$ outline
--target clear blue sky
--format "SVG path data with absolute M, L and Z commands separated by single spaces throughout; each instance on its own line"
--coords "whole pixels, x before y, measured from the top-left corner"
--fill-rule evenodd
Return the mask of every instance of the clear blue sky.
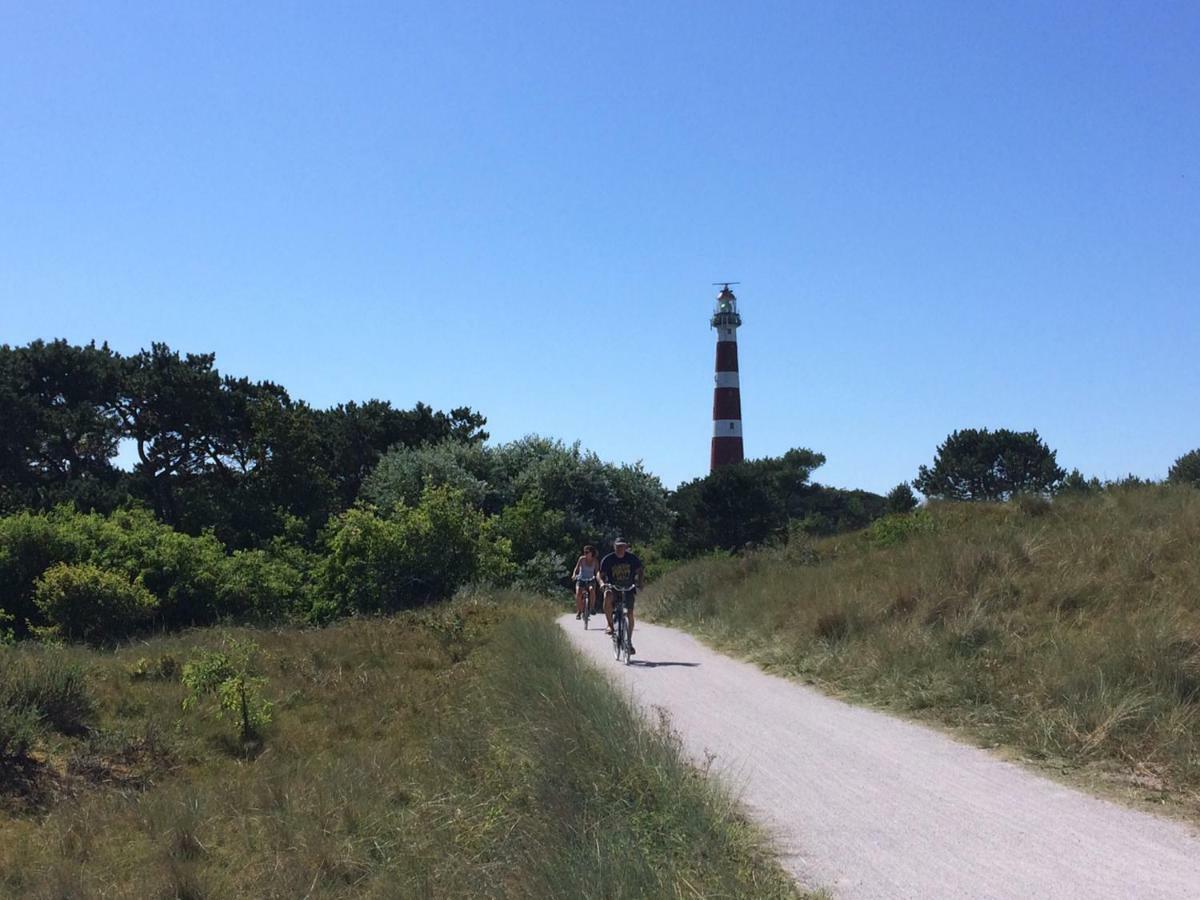
M 104 340 L 125 353 L 161 339 L 181 349 L 216 352 L 222 371 L 275 380 L 316 406 L 373 397 L 483 410 L 497 440 L 533 432 L 582 441 L 608 459 L 642 460 L 671 486 L 707 470 L 714 339 L 707 323 L 716 279 L 739 279 L 745 449 L 754 457 L 806 445 L 829 456 L 819 481 L 882 490 L 912 476 L 954 427 L 1038 428 L 1067 466 L 1102 476 L 1162 476 L 1173 459 L 1200 442 L 1200 7 L 1193 3 L 340 3 L 0 3 L 0 343 L 55 337 Z

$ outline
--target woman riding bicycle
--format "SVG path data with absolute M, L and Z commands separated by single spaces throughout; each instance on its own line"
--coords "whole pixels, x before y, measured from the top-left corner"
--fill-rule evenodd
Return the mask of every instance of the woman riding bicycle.
M 584 610 L 585 596 L 589 611 L 595 609 L 596 593 L 595 579 L 598 567 L 597 555 L 594 547 L 589 544 L 582 547 L 582 554 L 577 561 L 571 577 L 575 583 L 576 611 L 576 619 L 581 619 Z

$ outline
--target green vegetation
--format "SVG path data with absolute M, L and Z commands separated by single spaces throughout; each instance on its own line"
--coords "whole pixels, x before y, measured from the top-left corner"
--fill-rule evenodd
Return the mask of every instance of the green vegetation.
M 183 667 L 181 680 L 190 693 L 183 701 L 183 710 L 191 709 L 211 696 L 216 701 L 216 717 L 232 721 L 237 728 L 239 740 L 246 742 L 258 738 L 271 720 L 272 702 L 264 698 L 263 692 L 267 685 L 267 678 L 257 674 L 259 647 L 253 641 L 230 639 L 221 651 L 206 651 Z M 144 677 L 147 672 L 144 666 L 136 670 Z M 160 665 L 158 671 L 160 675 L 170 668 Z
M 921 466 L 913 485 L 928 497 L 955 500 L 1002 501 L 1021 493 L 1046 493 L 1054 491 L 1062 482 L 1066 474 L 1056 462 L 1056 453 L 1044 443 L 1036 430 L 1022 433 L 1000 428 L 993 432 L 985 428 L 956 430 L 939 447 L 932 467 Z
M 1169 471 L 1167 479 L 1169 483 L 1190 485 L 1194 487 L 1200 487 L 1200 448 L 1189 452 L 1176 459 Z
M 704 477 L 683 484 L 671 495 L 670 502 L 674 517 L 672 536 L 667 548 L 671 557 L 684 558 L 718 549 L 733 550 L 785 539 L 791 530 L 812 534 L 828 534 L 860 528 L 885 512 L 885 498 L 865 491 L 843 491 L 808 482 L 813 471 L 825 462 L 825 456 L 807 449 L 792 449 L 780 457 L 769 457 L 720 468 Z
M 472 599 L 386 618 L 354 618 L 324 629 L 201 629 L 163 637 L 118 651 L 47 648 L 30 643 L 0 648 L 0 749 L 24 741 L 23 762 L 0 761 L 13 776 L 0 798 L 0 897 L 54 897 L 512 897 L 793 897 L 796 891 L 771 860 L 761 836 L 740 819 L 727 797 L 682 762 L 669 728 L 646 725 L 573 653 L 545 611 L 510 598 Z M 260 697 L 274 705 L 252 743 L 231 738 L 226 722 L 181 709 L 192 688 L 235 680 L 239 672 L 258 678 Z
M 1114 486 L 1095 493 L 1064 495 L 1052 501 L 1030 495 L 1006 504 L 934 503 L 910 514 L 887 516 L 859 534 L 813 541 L 795 540 L 784 546 L 736 558 L 698 560 L 675 569 L 650 588 L 640 607 L 657 621 L 685 626 L 778 672 L 798 676 L 854 698 L 960 727 L 986 745 L 997 745 L 1157 798 L 1174 798 L 1193 814 L 1200 813 L 1200 609 L 1195 601 L 1200 575 L 1200 490 L 1170 486 Z

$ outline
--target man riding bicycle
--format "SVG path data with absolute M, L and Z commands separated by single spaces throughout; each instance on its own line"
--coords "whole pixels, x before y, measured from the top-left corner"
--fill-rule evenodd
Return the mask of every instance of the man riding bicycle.
M 613 634 L 613 611 L 615 588 L 630 588 L 625 594 L 625 605 L 628 633 L 631 641 L 634 628 L 634 613 L 635 591 L 642 586 L 643 574 L 643 566 L 640 560 L 628 550 L 628 543 L 622 538 L 617 538 L 613 545 L 613 552 L 605 556 L 600 564 L 598 575 L 604 598 L 603 606 L 607 622 L 606 634 Z M 629 653 L 635 653 L 631 642 Z

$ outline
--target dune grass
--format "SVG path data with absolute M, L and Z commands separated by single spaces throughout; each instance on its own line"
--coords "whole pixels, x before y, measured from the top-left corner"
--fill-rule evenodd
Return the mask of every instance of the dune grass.
M 888 518 L 855 535 L 683 566 L 649 589 L 641 607 L 656 621 L 681 625 L 774 671 L 803 678 L 850 697 L 952 726 L 987 746 L 1000 746 L 1132 796 L 1169 804 L 1184 814 L 1200 818 L 1200 490 L 1157 486 L 1110 490 L 1095 496 L 1021 500 L 1007 504 L 934 504 L 909 516 Z
M 0 765 L 0 896 L 28 898 L 294 898 L 793 897 L 797 892 L 773 861 L 761 836 L 740 819 L 727 797 L 682 761 L 669 731 L 646 724 L 571 653 L 547 611 L 512 598 L 463 600 L 444 607 L 387 618 L 350 620 L 325 629 L 204 629 L 155 639 L 113 651 L 0 646 L 0 666 L 22 672 L 39 697 L 66 699 L 85 729 L 40 727 L 24 763 Z M 218 650 L 231 639 L 255 642 L 272 720 L 255 740 L 242 741 L 228 722 L 182 706 L 181 666 L 205 650 Z M 76 697 L 79 671 L 86 672 L 89 697 Z

